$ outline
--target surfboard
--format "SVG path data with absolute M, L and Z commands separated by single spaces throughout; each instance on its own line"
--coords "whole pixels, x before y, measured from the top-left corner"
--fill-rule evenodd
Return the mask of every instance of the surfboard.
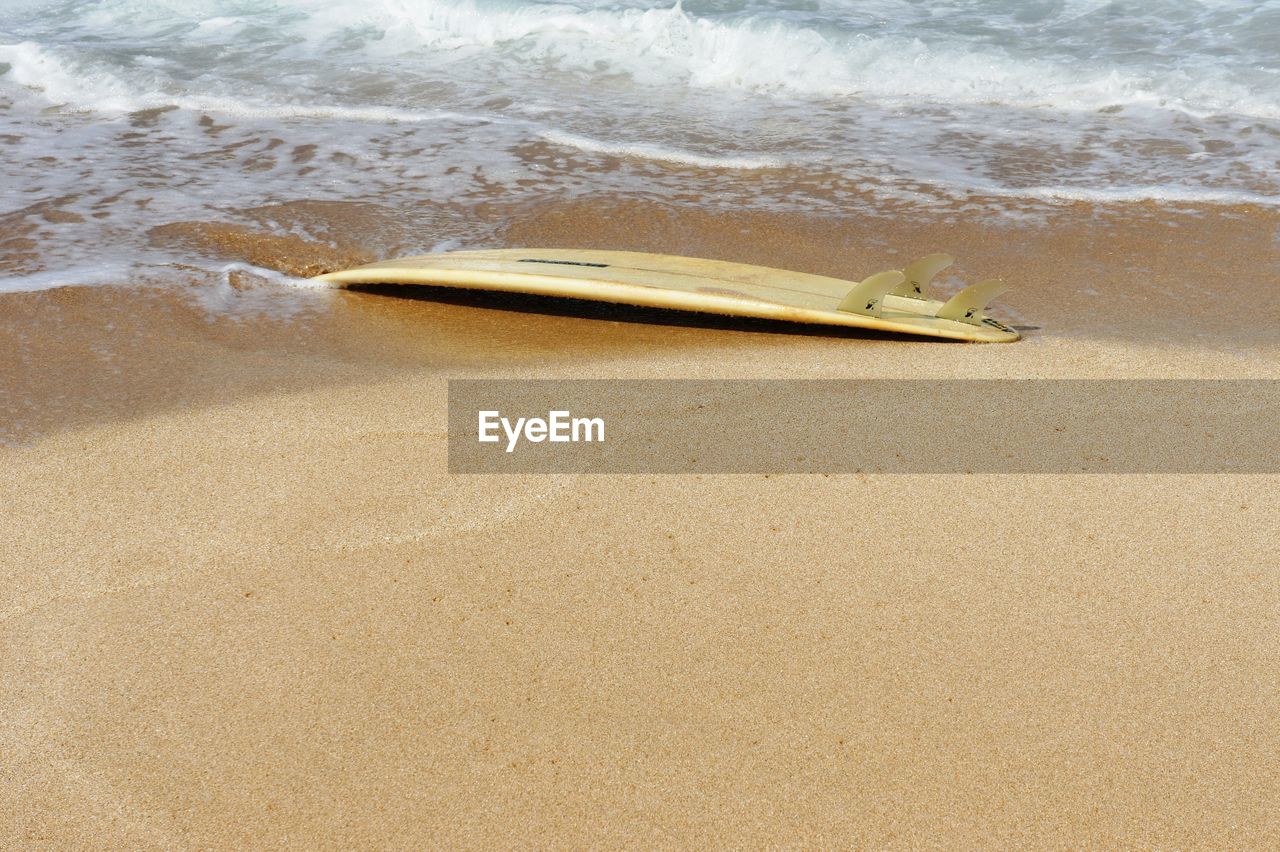
M 554 296 L 725 315 L 858 328 L 967 341 L 1008 342 L 1020 339 L 1017 331 L 982 312 L 986 305 L 1007 286 L 995 278 L 971 285 L 945 301 L 929 297 L 928 286 L 935 275 L 954 261 L 948 254 L 932 254 L 910 263 L 905 269 L 880 272 L 857 282 L 823 276 L 716 260 L 634 252 L 569 249 L 500 249 L 446 252 L 389 260 L 317 276 L 317 280 L 343 285 L 378 284 L 424 285 Z

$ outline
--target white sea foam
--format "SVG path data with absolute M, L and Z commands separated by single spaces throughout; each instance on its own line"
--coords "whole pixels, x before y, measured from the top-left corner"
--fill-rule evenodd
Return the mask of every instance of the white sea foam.
M 332 0 L 193 0 L 140 3 L 136 0 L 8 0 L 0 10 L 0 212 L 21 225 L 45 267 L 85 271 L 84 257 L 145 264 L 173 262 L 176 250 L 147 236 L 156 224 L 236 218 L 236 211 L 295 200 L 375 202 L 393 211 L 435 211 L 421 236 L 382 240 L 397 249 L 472 237 L 480 227 L 498 226 L 474 212 L 496 200 L 514 204 L 608 193 L 721 207 L 860 212 L 883 199 L 927 210 L 938 199 L 1006 198 L 1039 205 L 1065 201 L 1280 205 L 1280 0 L 1204 0 L 1135 4 L 1080 0 L 1030 4 L 1013 0 L 682 0 L 366 0 L 358 4 Z M 57 286 L 66 272 L 3 278 L 0 289 Z M 284 221 L 252 224 L 311 240 L 312 229 Z M 258 294 L 222 293 L 234 303 L 273 298 L 273 287 Z
M 108 284 L 128 284 L 131 267 L 124 263 L 108 263 L 49 270 L 22 275 L 0 275 L 0 293 L 31 292 L 69 286 L 88 286 Z
M 540 137 L 554 144 L 575 148 L 582 151 L 604 154 L 617 157 L 629 157 L 681 165 L 689 165 L 704 169 L 751 170 L 778 168 L 786 164 L 782 158 L 773 156 L 710 156 L 666 146 L 640 142 L 622 143 L 613 143 L 561 131 L 542 131 Z
M 210 314 L 233 318 L 261 317 L 288 319 L 299 317 L 326 304 L 335 288 L 328 283 L 289 276 L 278 271 L 242 262 L 236 262 L 217 267 L 217 276 L 196 282 L 187 292 L 200 307 Z
M 232 116 L 263 118 L 335 119 L 373 124 L 392 123 L 418 123 L 444 120 L 485 122 L 495 120 L 491 116 L 436 109 L 410 109 L 378 105 L 356 106 L 338 104 L 270 102 L 262 99 L 198 94 L 170 94 L 163 91 L 149 91 L 141 86 L 132 86 L 113 74 L 102 70 L 81 71 L 72 63 L 31 42 L 0 44 L 0 61 L 10 66 L 9 79 L 43 96 L 47 102 L 75 109 L 115 115 L 167 107 Z
M 1038 28 L 1014 25 L 1010 12 L 979 24 L 1004 24 L 1005 32 L 991 38 L 940 30 L 916 9 L 900 26 L 857 26 L 859 16 L 844 20 L 839 5 L 806 17 L 752 5 L 734 15 L 694 15 L 679 4 L 664 8 L 608 7 L 531 3 L 519 5 L 471 0 L 375 0 L 357 5 L 330 0 L 282 0 L 256 20 L 238 15 L 153 14 L 157 34 L 185 25 L 181 43 L 227 49 L 238 43 L 249 24 L 280 27 L 295 41 L 268 47 L 275 60 L 313 62 L 335 53 L 341 44 L 350 60 L 398 65 L 407 76 L 446 69 L 465 77 L 464 63 L 508 59 L 511 69 L 625 73 L 641 83 L 812 96 L 849 96 L 1092 110 L 1108 106 L 1157 105 L 1203 115 L 1223 112 L 1268 118 L 1280 117 L 1280 73 L 1273 50 L 1245 54 L 1227 64 L 1219 49 L 1201 57 L 1183 52 L 1175 59 L 1157 52 L 1198 32 L 1191 20 L 1159 39 L 1161 20 L 1138 15 L 1121 25 L 1151 28 L 1146 61 L 1131 61 L 1143 46 L 1111 56 L 1044 35 L 1069 21 L 1086 22 L 1075 40 L 1086 44 L 1089 31 L 1103 44 L 1115 17 L 1094 3 L 1073 4 Z M 31 40 L 0 47 L 0 60 L 12 64 L 11 80 L 40 89 L 53 101 L 107 109 L 153 106 L 167 95 L 154 76 L 136 73 L 132 88 L 116 71 L 88 61 L 72 66 Z M 138 27 L 136 4 L 123 0 L 107 0 L 88 18 L 97 26 L 128 34 Z M 1247 31 L 1249 21 L 1259 19 L 1280 39 L 1280 16 L 1273 1 L 1252 8 L 1223 3 L 1216 10 L 1237 9 L 1233 30 Z M 247 55 L 231 73 L 262 80 L 274 63 L 256 69 Z M 881 13 L 904 13 L 901 4 L 882 4 Z M 1211 22 L 1214 4 L 1200 4 L 1201 16 Z M 391 110 L 392 117 L 414 120 L 416 112 Z M 225 107 L 235 99 L 212 99 L 210 108 Z M 344 69 L 338 62 L 330 70 L 336 83 Z
M 831 4 L 829 21 L 820 15 L 798 24 L 795 13 L 777 14 L 766 5 L 719 17 L 693 15 L 681 5 L 653 8 L 486 3 L 475 0 L 439 0 L 422 3 L 384 0 L 353 7 L 303 2 L 308 9 L 324 8 L 304 32 L 315 46 L 325 45 L 337 34 L 363 28 L 379 34 L 364 45 L 368 53 L 410 61 L 464 59 L 486 52 L 508 50 L 521 61 L 591 72 L 608 69 L 650 84 L 781 92 L 800 95 L 926 99 L 946 103 L 1003 103 L 1077 110 L 1129 104 L 1157 104 L 1201 114 L 1223 111 L 1268 117 L 1280 115 L 1278 93 L 1233 80 L 1217 61 L 1184 57 L 1171 68 L 1166 56 L 1154 56 L 1147 66 L 1088 61 L 1089 57 L 1054 51 L 1019 51 L 1019 29 L 1011 26 L 1005 40 L 979 39 L 918 28 L 841 27 L 840 5 Z M 1081 20 L 1100 12 L 1101 3 L 1076 4 L 1063 18 Z M 1105 38 L 1105 20 L 1093 24 Z
M 109 112 L 122 111 L 135 108 L 127 86 L 111 73 L 103 71 L 90 72 L 78 70 L 35 42 L 26 41 L 10 44 L 0 44 L 0 62 L 9 65 L 7 80 L 40 93 L 49 103 L 60 104 L 70 103 Z
M 301 278 L 288 275 L 279 271 L 242 262 L 234 262 L 220 266 L 218 271 L 224 283 L 231 285 L 231 274 L 238 273 L 266 281 L 277 286 L 284 286 L 307 290 L 319 290 L 334 289 L 335 284 L 310 278 Z

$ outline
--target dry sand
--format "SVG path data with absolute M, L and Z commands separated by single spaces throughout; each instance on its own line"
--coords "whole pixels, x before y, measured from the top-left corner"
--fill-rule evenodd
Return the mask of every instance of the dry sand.
M 445 471 L 445 379 L 452 377 L 1280 377 L 1275 216 L 1254 211 L 1064 210 L 1027 227 L 804 220 L 603 203 L 537 210 L 506 231 L 508 244 L 602 246 L 716 256 L 850 277 L 940 247 L 960 254 L 965 277 L 1002 273 L 1019 284 L 1001 315 L 1030 328 L 1021 344 L 982 346 L 868 337 L 503 297 L 397 298 L 387 293 L 328 293 L 286 318 L 207 310 L 182 289 L 108 287 L 0 295 L 0 347 L 12 356 L 0 383 L 0 526 L 0 845 L 60 847 L 1017 846 L 1280 846 L 1280 481 L 1274 476 L 448 476 Z M 189 225 L 162 234 L 228 257 L 286 260 L 300 248 Z

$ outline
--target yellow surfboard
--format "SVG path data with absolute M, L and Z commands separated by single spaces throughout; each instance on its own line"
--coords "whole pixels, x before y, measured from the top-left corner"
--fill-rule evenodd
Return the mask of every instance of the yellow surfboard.
M 982 313 L 986 304 L 1007 287 L 996 278 L 971 285 L 946 301 L 928 298 L 928 281 L 953 262 L 950 256 L 937 253 L 917 260 L 902 270 L 882 271 L 859 282 L 731 262 L 636 252 L 559 249 L 503 249 L 447 252 L 390 260 L 318 276 L 317 280 L 341 284 L 415 284 L 553 296 L 726 315 L 869 329 L 969 341 L 1008 342 L 1019 339 L 1019 332 Z

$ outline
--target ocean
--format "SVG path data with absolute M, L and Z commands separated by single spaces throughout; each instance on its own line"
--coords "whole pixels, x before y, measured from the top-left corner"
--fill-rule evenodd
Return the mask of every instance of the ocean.
M 0 257 L 0 290 L 153 278 L 181 263 L 201 269 L 203 262 L 155 235 L 156 227 L 175 222 L 237 222 L 249 210 L 301 201 L 367 203 L 403 213 L 396 249 L 412 250 L 488 244 L 496 226 L 491 209 L 602 195 L 698 207 L 864 215 L 1009 217 L 1072 202 L 1213 207 L 1280 204 L 1280 3 L 1231 0 L 957 0 L 951 3 L 898 0 L 689 0 L 677 3 L 478 0 L 162 0 L 8 0 L 0 10 L 0 224 L 11 235 Z M 258 226 L 320 241 L 302 223 L 258 219 Z

